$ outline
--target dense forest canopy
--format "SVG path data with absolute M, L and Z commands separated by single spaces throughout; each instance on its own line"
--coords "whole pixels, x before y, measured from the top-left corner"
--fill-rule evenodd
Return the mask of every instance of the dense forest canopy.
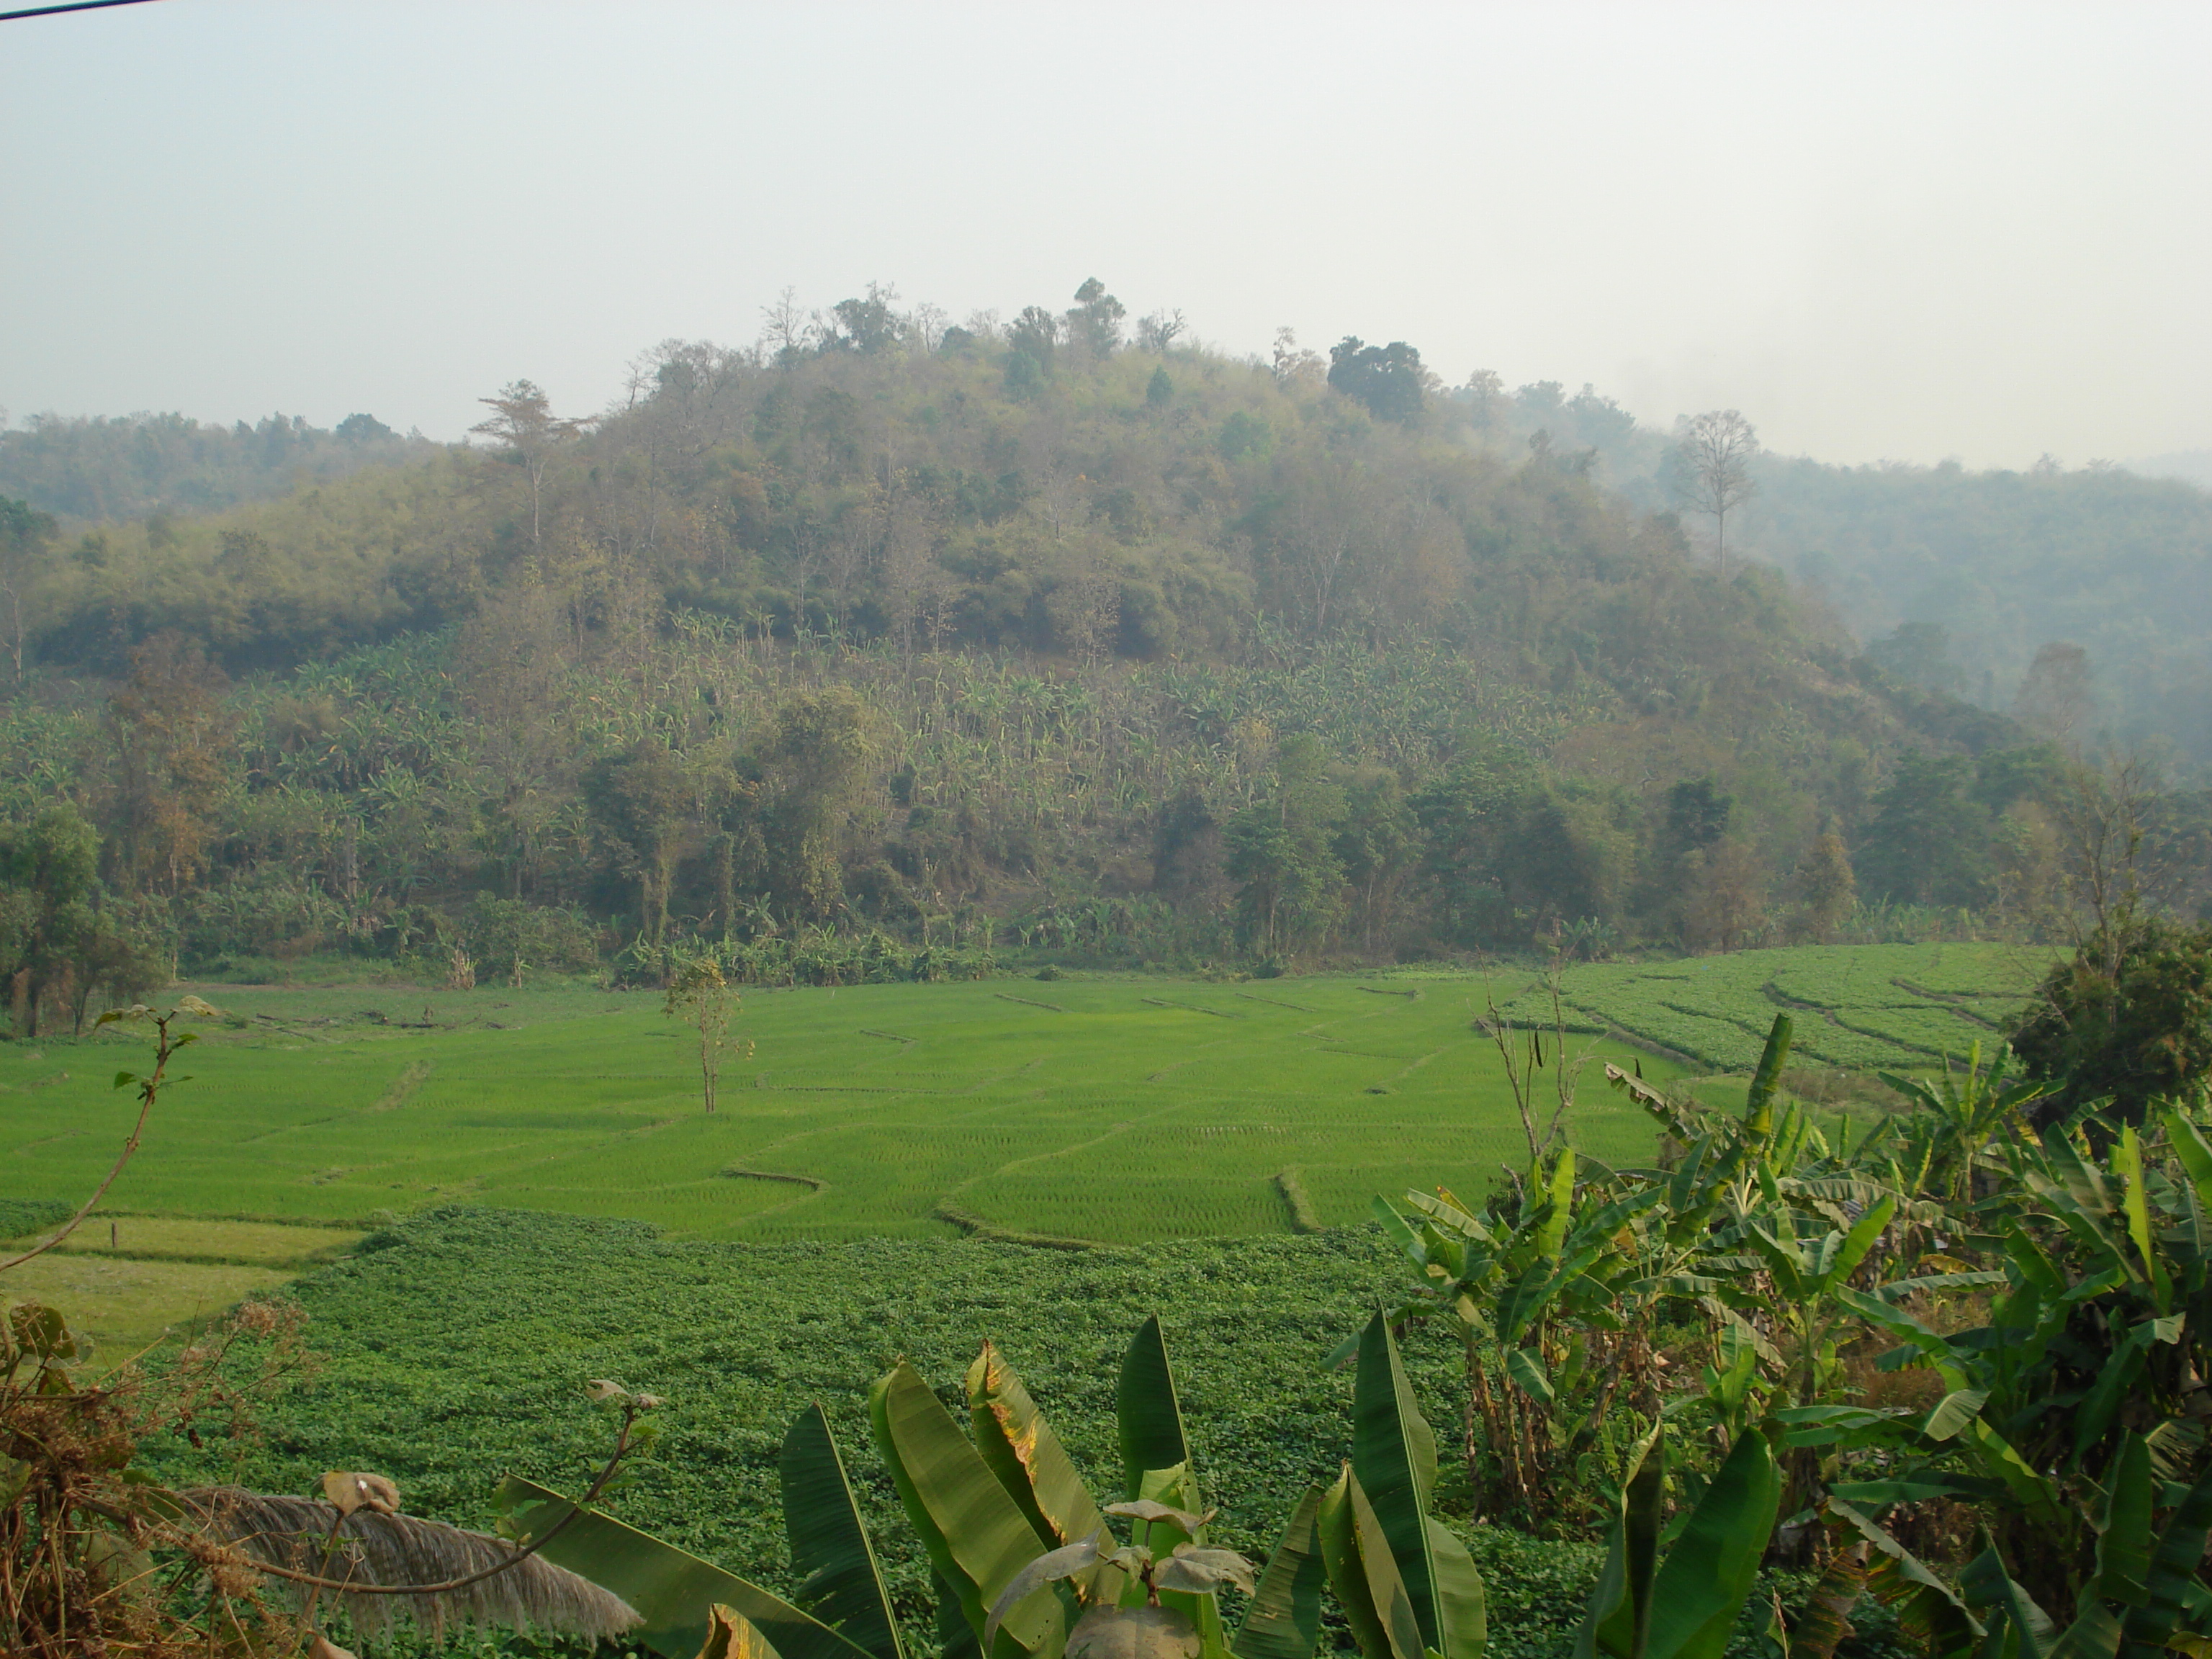
M 0 429 L 0 496 L 18 497 L 37 510 L 72 519 L 101 520 L 205 513 L 287 493 L 306 481 L 336 477 L 368 466 L 422 459 L 438 447 L 415 433 L 402 436 L 369 414 L 356 413 L 326 431 L 282 413 L 225 428 L 167 412 L 106 419 L 35 415 L 21 428 Z
M 256 430 L 46 421 L 0 443 L 0 478 L 23 481 L 0 526 L 0 641 L 11 676 L 0 809 L 52 839 L 60 812 L 97 827 L 99 896 L 17 926 L 15 954 L 56 986 L 130 972 L 125 935 L 210 964 L 326 948 L 470 954 L 512 974 L 696 940 L 791 957 L 809 931 L 931 946 L 1048 942 L 1124 960 L 1286 962 L 1562 945 L 1593 956 L 1638 943 L 1727 949 L 1762 939 L 2049 923 L 2082 799 L 2071 762 L 2113 679 L 2061 641 L 2002 698 L 1943 654 L 2002 627 L 2025 649 L 2041 590 L 2031 563 L 2013 598 L 1862 652 L 1830 603 L 1760 562 L 1716 564 L 1674 447 L 1588 389 L 1443 385 L 1405 341 L 1305 349 L 1285 331 L 1264 363 L 1190 346 L 1176 315 L 1138 323 L 1094 280 L 1067 306 L 951 324 L 878 288 L 810 318 L 783 304 L 756 348 L 671 340 L 641 358 L 617 407 L 576 419 L 524 380 L 495 392 L 469 446 L 401 441 L 364 416 L 329 434 L 274 421 Z M 1945 475 L 1843 472 L 1761 459 L 1747 546 L 1856 519 L 1862 546 L 1893 557 L 1910 483 L 1949 512 L 1912 520 L 1930 548 L 1987 507 L 1988 536 L 2102 512 L 2114 525 L 2094 556 L 2142 566 L 2147 596 L 2191 547 L 2193 491 L 2101 474 L 1953 484 Z M 2143 810 L 2182 908 L 2196 905 L 2203 798 L 2172 769 Z

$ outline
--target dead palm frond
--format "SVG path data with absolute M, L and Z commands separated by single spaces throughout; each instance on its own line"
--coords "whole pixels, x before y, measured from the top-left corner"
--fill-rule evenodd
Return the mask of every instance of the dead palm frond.
M 434 1585 L 489 1573 L 459 1588 L 429 1595 L 337 1592 L 356 1629 L 374 1637 L 387 1635 L 404 1614 L 439 1638 L 451 1624 L 497 1625 L 603 1640 L 640 1624 L 641 1616 L 623 1601 L 580 1576 L 532 1555 L 499 1572 L 521 1552 L 501 1539 L 410 1516 L 358 1509 L 341 1520 L 336 1506 L 317 1499 L 258 1494 L 232 1486 L 179 1491 L 188 1524 L 206 1536 L 234 1546 L 252 1561 L 325 1579 L 377 1586 Z

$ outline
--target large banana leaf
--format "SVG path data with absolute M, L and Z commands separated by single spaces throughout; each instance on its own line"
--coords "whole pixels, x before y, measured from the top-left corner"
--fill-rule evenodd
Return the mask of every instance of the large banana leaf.
M 2131 1327 L 2116 1345 L 2076 1410 L 2073 1452 L 2076 1463 L 2108 1431 L 2145 1365 L 2151 1344 L 2157 1335 L 2156 1322 L 2147 1322 Z
M 1741 1434 L 1680 1531 L 1653 1583 L 1647 1652 L 1649 1659 L 1721 1659 L 1740 1611 L 1753 1589 L 1758 1566 L 1773 1531 L 1781 1497 L 1782 1479 L 1765 1437 L 1754 1428 Z
M 1425 1649 L 1412 1602 L 1383 1531 L 1351 1465 L 1346 1465 L 1338 1482 L 1324 1496 L 1318 1512 L 1319 1529 L 1329 1583 L 1366 1659 L 1425 1659 Z
M 2208 1536 L 2212 1534 L 2212 1473 L 2209 1473 L 2187 1492 L 2169 1519 L 2152 1552 L 2145 1579 L 2146 1598 L 2141 1605 L 2130 1607 L 2122 1620 L 2126 1640 L 2131 1648 L 2161 1649 L 2182 1627 L 2197 1585 L 2197 1570 L 2203 1559 Z
M 1476 1659 L 1486 1642 L 1483 1582 L 1464 1546 L 1428 1513 L 1438 1468 L 1434 1435 L 1417 1407 L 1387 1320 L 1377 1312 L 1362 1334 L 1355 1378 L 1352 1468 L 1356 1508 L 1371 1514 L 1413 1613 L 1423 1647 L 1450 1659 Z M 1388 1608 L 1388 1597 L 1377 1596 L 1378 1611 Z
M 2184 1111 L 2175 1107 L 2160 1113 L 2160 1120 L 2168 1133 L 2169 1149 L 2182 1164 L 2203 1207 L 2212 1212 L 2212 1145 Z
M 1430 1553 L 1436 1576 L 1437 1604 L 1444 1640 L 1442 1650 L 1447 1659 L 1480 1659 L 1486 1648 L 1486 1597 L 1485 1583 L 1469 1552 L 1441 1521 L 1431 1516 L 1425 1522 L 1429 1535 Z
M 1300 1501 L 1267 1563 L 1230 1649 L 1237 1659 L 1312 1659 L 1320 1635 L 1322 1589 L 1328 1576 L 1317 1528 L 1324 1489 L 1311 1486 Z
M 541 1551 L 546 1560 L 579 1574 L 624 1599 L 645 1618 L 634 1637 L 669 1659 L 693 1659 L 709 1636 L 711 1608 L 718 1603 L 733 1609 L 757 1628 L 781 1659 L 877 1659 L 874 1655 L 812 1617 L 748 1581 L 594 1510 L 586 1510 L 562 1528 Z M 495 1496 L 520 1541 L 546 1535 L 576 1509 L 568 1498 L 525 1480 L 509 1476 Z
M 782 1505 L 794 1569 L 807 1575 L 797 1595 L 807 1610 L 879 1659 L 903 1659 L 895 1615 L 823 1407 L 815 1402 L 795 1417 L 781 1446 L 780 1465 Z
M 1895 1213 L 1898 1206 L 1894 1196 L 1884 1196 L 1867 1210 L 1843 1239 L 1836 1251 L 1822 1261 L 1820 1289 L 1823 1291 L 1846 1281 L 1879 1240 Z
M 1117 1388 L 1116 1405 L 1120 1445 L 1124 1460 L 1124 1499 L 1139 1498 L 1146 1472 L 1190 1466 L 1190 1452 L 1158 1318 L 1153 1315 L 1139 1329 L 1125 1355 Z
M 1388 1324 L 1379 1312 L 1371 1317 L 1361 1338 L 1355 1377 L 1352 1467 L 1366 1503 L 1371 1507 L 1411 1603 L 1424 1646 L 1441 1649 L 1433 1560 L 1426 1519 L 1437 1469 L 1434 1436 L 1418 1409 Z
M 1042 1551 L 1032 1526 L 917 1372 L 903 1360 L 870 1390 L 870 1412 L 875 1438 L 909 1520 L 939 1575 L 954 1591 L 966 1620 L 981 1638 L 992 1603 L 1016 1574 Z M 1043 1588 L 1016 1607 L 1000 1625 L 996 1659 L 1010 1659 L 1019 1651 L 1055 1659 L 1065 1635 L 1059 1601 L 1050 1589 Z
M 1092 1536 L 1104 1522 L 1102 1514 L 1065 1451 L 1018 1376 L 988 1341 L 966 1374 L 965 1384 L 976 1443 L 984 1461 L 1029 1520 L 1045 1548 L 1056 1548 Z
M 1572 1149 L 1562 1149 L 1558 1156 L 1547 1184 L 1548 1212 L 1535 1231 L 1534 1243 L 1539 1256 L 1555 1261 L 1559 1255 L 1571 1220 L 1573 1188 L 1577 1161 Z
M 1982 1552 L 1960 1572 L 1960 1589 L 1968 1605 L 1989 1610 L 1991 1632 L 1980 1651 L 2003 1655 L 2008 1659 L 2048 1659 L 2057 1635 L 2051 1620 L 2009 1574 L 1996 1547 L 1984 1530 Z
M 1781 1494 L 1781 1477 L 1765 1437 L 1754 1429 L 1743 1432 L 1683 1525 L 1663 1563 L 1655 1563 L 1663 1512 L 1664 1449 L 1656 1437 L 1632 1475 L 1603 1571 L 1577 1641 L 1577 1659 L 1593 1659 L 1600 1652 L 1616 1659 L 1719 1659 L 1754 1585 L 1758 1565 L 1772 1532 Z
M 1666 1461 L 1663 1437 L 1654 1434 L 1631 1471 L 1609 1538 L 1607 1557 L 1577 1636 L 1574 1659 L 1594 1659 L 1601 1651 L 1617 1659 L 1640 1659 L 1647 1644 L 1651 1606 L 1651 1587 L 1657 1570 L 1659 1540 L 1663 1521 Z
M 1744 1123 L 1753 1140 L 1762 1142 L 1771 1133 L 1774 1118 L 1774 1103 L 1791 1047 L 1793 1024 L 1787 1014 L 1777 1013 L 1747 1095 Z
M 1826 1504 L 1826 1511 L 1855 1528 L 1878 1553 L 1868 1573 L 1868 1585 L 1880 1601 L 1896 1610 L 1900 1628 L 1939 1659 L 1968 1651 L 1984 1636 L 1984 1628 L 1951 1589 L 1875 1522 L 1850 1503 L 1831 1494 Z
M 2131 1432 L 2124 1437 L 2119 1452 L 2106 1473 L 2105 1496 L 2092 1589 L 2100 1597 L 2138 1607 L 2148 1601 L 2153 1542 L 2152 1514 L 2157 1492 L 2148 1447 L 2142 1437 Z
M 1323 1492 L 1316 1513 L 1316 1538 L 1322 1553 L 1328 1579 L 1352 1633 L 1354 1642 L 1366 1659 L 1395 1659 L 1388 1630 L 1375 1603 L 1359 1559 L 1358 1541 L 1350 1494 L 1353 1478 L 1351 1466 L 1346 1463 L 1336 1483 Z

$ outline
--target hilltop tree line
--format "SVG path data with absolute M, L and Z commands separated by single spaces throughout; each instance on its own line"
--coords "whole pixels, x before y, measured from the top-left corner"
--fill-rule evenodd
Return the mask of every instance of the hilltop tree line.
M 1129 319 L 1104 285 L 1086 281 L 1069 305 L 953 322 L 876 287 L 820 314 L 776 306 L 754 347 L 669 342 L 641 357 L 616 408 L 581 419 L 526 380 L 487 394 L 477 442 L 315 477 L 218 512 L 83 519 L 16 501 L 0 518 L 0 607 L 14 682 L 0 778 L 13 835 L 94 847 L 92 874 L 64 893 L 17 856 L 1 939 L 24 1021 L 166 961 L 251 971 L 329 948 L 513 976 L 546 969 L 651 973 L 675 945 L 748 953 L 760 973 L 923 971 L 1023 947 L 1108 960 L 1261 964 L 1520 950 L 1729 949 L 1767 939 L 2059 927 L 2090 785 L 2055 724 L 1990 714 L 1855 647 L 1822 609 L 1766 567 L 1711 556 L 1711 524 L 1607 488 L 1597 431 L 1624 441 L 1625 416 L 1586 391 L 1442 385 L 1411 345 L 1344 337 L 1324 356 L 1284 333 L 1268 362 L 1237 362 L 1191 343 L 1177 315 Z M 2137 814 L 2173 871 L 2165 900 L 2185 915 L 2201 902 L 2203 795 L 2145 785 Z

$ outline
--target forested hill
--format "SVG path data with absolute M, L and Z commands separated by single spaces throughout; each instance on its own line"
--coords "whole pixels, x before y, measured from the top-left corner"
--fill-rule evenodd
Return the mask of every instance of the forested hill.
M 372 466 L 425 459 L 438 447 L 415 434 L 402 437 L 370 415 L 355 414 L 328 431 L 278 413 L 252 423 L 207 424 L 170 412 L 104 419 L 35 415 L 21 428 L 0 429 L 0 497 L 16 497 L 38 512 L 83 520 L 137 519 L 210 512 L 286 494 L 302 484 Z
M 2084 738 L 2107 732 L 2125 741 L 2169 744 L 2198 767 L 2212 763 L 2212 495 L 2188 483 L 2106 468 L 1972 473 L 1954 465 L 1851 469 L 1770 459 L 1759 470 L 1763 495 L 1747 513 L 1746 546 L 1826 593 L 1893 675 L 1992 708 L 2031 709 L 2057 691 L 2054 678 L 2079 681 L 2075 725 Z
M 2144 474 L 2100 462 L 2069 469 L 2048 457 L 2026 471 L 1966 469 L 1957 463 L 1843 466 L 1762 453 L 1747 464 L 1753 492 L 1729 518 L 1730 547 L 1798 578 L 1895 677 L 2001 712 L 2047 702 L 2052 660 L 2031 681 L 2039 654 L 2052 645 L 2074 647 L 2058 664 L 2076 681 L 2075 736 L 2171 748 L 2197 768 L 2212 764 L 2212 491 L 2176 477 Z M 1687 507 L 1671 434 L 1644 428 L 1588 386 L 1571 398 L 1557 382 L 1526 386 L 1511 394 L 1480 374 L 1455 395 L 1489 443 L 1532 444 L 1588 463 L 1600 480 L 1646 511 Z M 1686 510 L 1686 530 L 1710 547 L 1711 521 Z
M 2096 463 L 2070 471 L 2047 459 L 2025 472 L 1888 464 L 1850 468 L 1761 453 L 1750 463 L 1755 492 L 1735 514 L 1731 532 L 1742 556 L 1773 565 L 1807 585 L 1894 678 L 2002 713 L 2020 708 L 2039 651 L 2069 646 L 2079 736 L 2167 745 L 2195 767 L 2212 764 L 2212 495 L 2198 484 Z M 429 459 L 439 447 L 358 413 L 328 432 L 281 416 L 226 428 L 168 415 L 101 420 L 35 416 L 22 429 L 0 430 L 0 493 L 79 527 L 144 519 L 155 540 L 173 532 L 173 519 L 274 498 L 367 468 Z M 1686 507 L 1670 435 L 1645 427 L 1589 386 L 1571 396 L 1559 382 L 1534 382 L 1509 393 L 1493 374 L 1446 389 L 1424 375 L 1422 422 L 1504 464 L 1533 453 L 1587 474 L 1641 512 L 1662 513 Z M 814 331 L 806 346 L 903 346 L 913 320 L 864 300 Z M 1327 367 L 1285 337 L 1270 365 L 1277 380 L 1315 381 Z M 782 616 L 811 596 L 817 624 L 833 607 L 815 590 L 771 596 Z M 1710 543 L 1711 525 L 1686 511 L 1684 531 L 1695 546 Z M 414 623 L 439 609 L 417 603 L 394 613 Z M 1176 437 L 1188 440 L 1188 407 L 1178 410 Z M 1035 342 L 1065 357 L 1068 341 Z
M 1070 309 L 952 329 L 873 292 L 761 350 L 665 344 L 623 408 L 574 421 L 520 381 L 491 397 L 478 444 L 321 478 L 220 512 L 80 523 L 9 507 L 0 641 L 22 676 L 0 741 L 0 805 L 21 824 L 63 799 L 97 829 L 102 890 L 191 959 L 210 962 L 333 947 L 546 963 L 689 939 L 791 958 L 809 930 L 935 945 L 1055 940 L 1118 960 L 1372 958 L 1564 941 L 1590 955 L 1640 940 L 1723 948 L 1767 937 L 1924 933 L 1972 908 L 1996 925 L 2033 927 L 2056 893 L 2058 759 L 2034 732 L 1870 664 L 1827 612 L 1757 565 L 1720 573 L 1680 519 L 1605 486 L 1603 453 L 1554 437 L 1492 386 L 1448 392 L 1403 343 L 1341 343 L 1326 361 L 1285 340 L 1268 365 L 1185 347 L 1158 317 L 1125 343 L 1120 307 L 1093 283 Z

